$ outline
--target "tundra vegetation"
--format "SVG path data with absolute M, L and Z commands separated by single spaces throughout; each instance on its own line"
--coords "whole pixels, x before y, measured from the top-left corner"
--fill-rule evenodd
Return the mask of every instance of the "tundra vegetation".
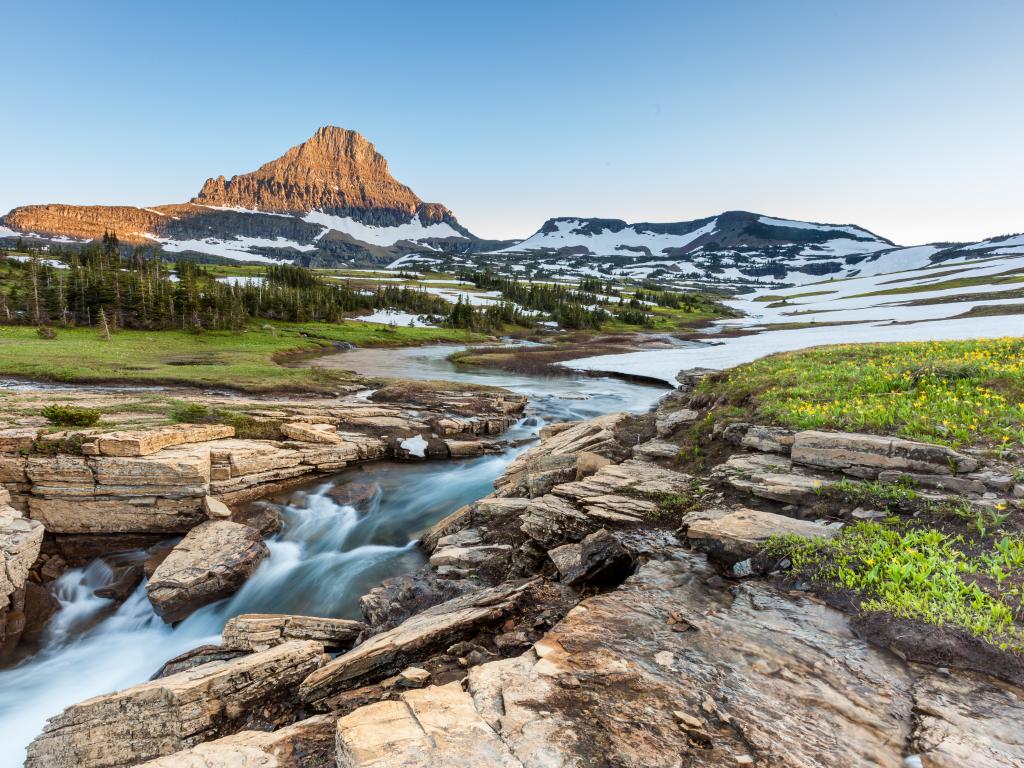
M 1024 520 L 1018 499 L 997 500 L 922 487 L 908 475 L 887 482 L 843 479 L 820 487 L 818 511 L 857 508 L 870 511 L 870 519 L 848 519 L 840 534 L 828 540 L 785 536 L 770 539 L 760 554 L 791 582 L 804 585 L 865 617 L 918 622 L 955 632 L 1016 655 L 1024 653 Z M 940 444 L 985 457 L 994 471 L 1019 488 L 1024 474 L 1024 339 L 1006 338 L 981 340 L 830 346 L 771 356 L 704 379 L 696 388 L 696 400 L 710 407 L 714 417 L 700 426 L 707 434 L 726 421 L 748 421 L 792 428 L 879 433 Z

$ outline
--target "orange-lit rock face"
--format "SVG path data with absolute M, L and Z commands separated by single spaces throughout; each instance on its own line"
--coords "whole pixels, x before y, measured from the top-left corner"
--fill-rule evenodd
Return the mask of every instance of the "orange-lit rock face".
M 449 210 L 441 204 L 425 203 L 391 175 L 384 157 L 359 133 L 332 126 L 320 128 L 310 139 L 288 150 L 284 155 L 249 174 L 208 179 L 197 196 L 189 203 L 140 208 L 129 206 L 81 206 L 57 204 L 22 206 L 11 211 L 4 219 L 5 226 L 24 232 L 97 240 L 107 231 L 116 232 L 120 240 L 127 243 L 153 243 L 145 234 L 179 237 L 242 234 L 258 236 L 293 236 L 307 242 L 307 233 L 280 232 L 284 222 L 270 223 L 267 216 L 248 223 L 210 208 L 232 208 L 301 215 L 314 209 L 351 217 L 378 226 L 401 224 L 417 215 L 424 224 L 455 220 Z

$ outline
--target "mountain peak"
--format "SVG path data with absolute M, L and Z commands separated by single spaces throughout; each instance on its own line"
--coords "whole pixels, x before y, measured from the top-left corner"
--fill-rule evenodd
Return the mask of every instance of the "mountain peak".
M 307 140 L 289 149 L 280 157 L 265 164 L 255 171 L 226 179 L 222 176 L 208 179 L 192 202 L 215 207 L 228 207 L 279 213 L 302 213 L 316 210 L 351 217 L 380 225 L 407 221 L 414 215 L 427 216 L 428 222 L 445 220 L 452 215 L 445 207 L 435 204 L 427 205 L 406 186 L 392 177 L 386 161 L 371 142 L 356 131 L 328 125 L 320 128 Z

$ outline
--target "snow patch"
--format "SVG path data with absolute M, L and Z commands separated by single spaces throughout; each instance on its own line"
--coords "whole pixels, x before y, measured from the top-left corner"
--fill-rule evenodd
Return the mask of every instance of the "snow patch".
M 310 211 L 302 220 L 326 227 L 317 239 L 332 230 L 347 234 L 359 241 L 380 246 L 390 246 L 402 240 L 416 240 L 426 238 L 447 238 L 451 237 L 463 239 L 466 238 L 445 222 L 424 225 L 415 215 L 410 221 L 396 226 L 380 227 L 364 224 L 348 217 L 337 216 L 318 211 Z
M 419 434 L 412 437 L 404 439 L 400 444 L 401 448 L 407 451 L 410 455 L 422 458 L 424 458 L 428 442 Z

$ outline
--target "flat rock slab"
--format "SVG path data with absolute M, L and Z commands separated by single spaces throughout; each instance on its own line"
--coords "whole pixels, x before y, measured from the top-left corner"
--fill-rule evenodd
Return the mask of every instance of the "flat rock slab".
M 472 697 L 455 682 L 447 685 L 410 691 L 401 695 L 399 699 L 365 706 L 340 719 L 337 725 L 337 763 L 340 768 L 487 768 L 523 768 L 523 764 L 510 751 L 491 727 L 482 719 L 474 706 Z
M 234 427 L 217 424 L 183 424 L 149 429 L 114 432 L 99 435 L 95 440 L 99 455 L 127 457 L 147 456 L 168 447 L 185 444 L 202 442 L 233 437 L 235 433 Z
M 323 662 L 323 646 L 313 641 L 293 641 L 260 653 L 252 654 L 227 662 L 210 662 L 180 673 L 75 704 L 49 720 L 42 734 L 29 745 L 26 768 L 101 768 L 132 765 L 166 755 L 245 729 L 252 719 L 260 723 L 286 725 L 292 716 L 296 685 Z
M 974 471 L 980 466 L 978 460 L 955 451 L 945 446 L 871 434 L 828 432 L 809 430 L 796 433 L 791 450 L 791 457 L 794 463 L 842 472 L 856 477 L 877 478 L 879 472 L 886 470 L 907 471 L 950 475 Z
M 39 554 L 44 535 L 44 527 L 40 522 L 26 518 L 17 510 L 4 504 L 0 504 L 0 645 L 8 636 L 8 609 L 11 605 L 11 595 L 25 585 L 29 573 Z M 16 627 L 11 629 L 12 634 L 21 632 L 23 620 Z
M 248 526 L 228 521 L 217 520 L 204 523 L 192 529 L 156 569 L 146 587 L 148 596 L 156 612 L 169 624 L 181 620 L 198 608 L 234 593 L 251 575 L 269 552 L 258 531 Z
M 229 619 L 222 633 L 222 643 L 225 648 L 249 651 L 261 651 L 292 640 L 313 640 L 321 643 L 328 650 L 337 651 L 350 649 L 358 636 L 368 627 L 362 622 L 353 620 L 282 614 L 243 614 Z
M 409 618 L 394 628 L 372 637 L 313 673 L 302 683 L 300 694 L 303 701 L 318 707 L 323 706 L 329 697 L 348 688 L 396 673 L 434 652 L 466 637 L 483 627 L 497 622 L 513 611 L 518 600 L 533 581 L 506 582 L 496 587 L 481 589 L 434 606 Z
M 336 427 L 330 424 L 316 424 L 300 422 L 290 422 L 281 425 L 280 430 L 286 436 L 294 440 L 310 443 L 332 444 L 343 443 L 343 438 L 338 435 Z
M 730 564 L 752 557 L 772 535 L 794 535 L 810 538 L 831 538 L 840 530 L 839 526 L 793 518 L 768 512 L 743 508 L 731 509 L 714 509 L 692 513 L 684 518 L 691 544 L 715 559 Z
M 249 730 L 204 743 L 183 751 L 143 763 L 141 768 L 330 768 L 334 766 L 336 718 L 329 715 L 319 715 L 271 732 Z
M 585 600 L 525 655 L 475 666 L 468 671 L 468 687 L 477 715 L 492 728 L 523 766 L 575 766 L 606 765 L 651 768 L 763 766 L 798 766 L 802 768 L 904 768 L 904 751 L 917 742 L 924 766 L 1004 768 L 1024 764 L 1020 719 L 1021 690 L 980 676 L 971 679 L 908 666 L 854 636 L 842 614 L 816 602 L 785 594 L 762 582 L 745 581 L 727 590 L 707 586 L 714 572 L 701 556 L 678 551 L 667 561 L 646 563 L 618 589 Z M 440 744 L 433 765 L 452 765 Z M 918 737 L 911 738 L 917 721 L 922 723 Z M 426 688 L 421 693 L 428 699 L 437 689 Z

